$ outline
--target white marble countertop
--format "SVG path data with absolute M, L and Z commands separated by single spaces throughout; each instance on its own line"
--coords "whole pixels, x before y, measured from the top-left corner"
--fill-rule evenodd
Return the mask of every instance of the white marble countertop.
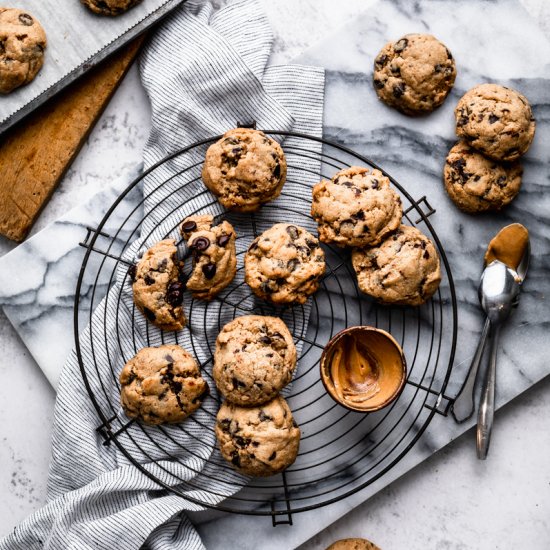
M 441 548 L 452 549 L 475 548 L 523 548 L 542 550 L 550 547 L 550 436 L 548 431 L 550 378 L 548 378 L 497 413 L 490 458 L 485 464 L 476 460 L 473 433 L 468 433 L 329 527 L 324 521 L 317 526 L 320 533 L 303 548 L 323 548 L 338 537 L 363 536 L 371 539 L 384 548 Z M 2 383 L 0 387 L 0 441 L 0 536 L 6 534 L 19 522 L 44 503 L 50 447 L 50 438 L 55 394 L 4 316 L 0 313 L 0 372 Z M 70 208 L 99 190 L 104 183 L 123 174 L 139 163 L 143 145 L 148 135 L 150 110 L 134 66 L 125 80 L 34 228 L 35 233 Z M 349 0 L 337 4 L 329 0 L 272 0 L 264 3 L 275 31 L 274 62 L 287 62 L 371 3 L 363 0 Z M 548 32 L 550 27 L 544 0 L 523 0 L 524 4 Z M 0 241 L 0 254 L 13 249 L 14 243 Z

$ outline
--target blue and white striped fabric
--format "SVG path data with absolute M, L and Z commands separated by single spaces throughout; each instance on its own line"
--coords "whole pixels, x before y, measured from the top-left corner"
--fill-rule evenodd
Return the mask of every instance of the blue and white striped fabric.
M 152 131 L 144 153 L 145 167 L 150 166 L 171 152 L 204 137 L 222 133 L 242 120 L 255 119 L 259 128 L 279 129 L 321 135 L 324 92 L 324 73 L 322 69 L 298 66 L 266 67 L 272 45 L 272 37 L 268 22 L 257 0 L 234 0 L 216 10 L 209 2 L 189 1 L 165 21 L 152 38 L 141 59 L 142 80 L 151 100 L 153 115 Z M 201 507 L 188 500 L 160 491 L 157 484 L 134 467 L 114 446 L 105 447 L 96 431 L 98 419 L 83 384 L 76 355 L 73 351 L 62 372 L 57 399 L 47 505 L 31 516 L 0 542 L 0 550 L 77 549 L 135 550 L 141 548 L 153 550 L 201 549 L 204 545 L 184 513 Z M 245 480 L 237 474 L 230 478 L 224 469 L 224 486 L 216 486 L 212 472 L 218 466 L 209 458 L 216 452 L 212 434 L 203 431 L 198 443 L 189 440 L 177 441 L 180 454 L 194 445 L 192 456 L 180 455 L 177 463 L 141 461 L 150 472 L 169 483 L 171 474 L 191 483 L 189 495 L 213 504 L 238 490 Z M 110 335 L 116 315 L 118 335 L 139 333 L 127 308 L 113 309 L 108 298 L 113 293 L 126 293 L 122 301 L 131 301 L 130 289 L 124 289 L 124 276 L 120 278 L 94 313 L 92 329 L 88 328 L 81 337 L 81 350 L 84 361 L 92 361 L 90 341 L 94 338 L 94 361 L 101 367 L 126 354 L 118 341 L 106 339 L 103 351 L 95 345 L 98 335 Z M 150 213 L 142 227 L 142 236 L 126 253 L 131 256 L 143 243 L 165 234 L 170 211 L 177 217 L 200 206 L 191 195 L 183 208 L 174 209 L 169 192 L 144 203 Z M 147 195 L 166 174 L 161 171 L 151 174 L 143 185 Z

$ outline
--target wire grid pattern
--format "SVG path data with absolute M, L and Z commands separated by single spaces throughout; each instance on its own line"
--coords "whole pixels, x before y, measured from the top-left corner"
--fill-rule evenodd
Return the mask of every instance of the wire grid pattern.
M 290 220 L 314 232 L 315 224 L 310 216 L 311 184 L 349 166 L 359 164 L 379 168 L 370 161 L 335 143 L 289 132 L 265 132 L 278 139 L 285 136 L 284 148 L 289 169 L 286 183 L 280 198 L 263 206 L 260 214 L 226 213 L 199 178 L 205 151 L 219 136 L 192 145 L 159 163 L 130 185 L 111 208 L 89 242 L 79 280 L 75 312 L 75 335 L 84 322 L 90 322 L 92 354 L 77 351 L 84 381 L 99 416 L 98 425 L 107 442 L 114 441 L 118 451 L 118 464 L 133 464 L 158 482 L 159 486 L 197 504 L 232 512 L 276 516 L 313 509 L 337 501 L 372 483 L 392 467 L 411 449 L 438 410 L 450 374 L 456 343 L 456 297 L 446 256 L 425 212 L 396 181 L 390 178 L 403 199 L 405 224 L 416 225 L 434 241 L 442 260 L 442 283 L 434 298 L 419 308 L 380 306 L 358 290 L 348 251 L 323 244 L 328 266 L 319 290 L 305 305 L 275 306 L 255 297 L 244 281 L 244 255 L 252 239 L 274 223 Z M 292 384 L 283 391 L 302 433 L 299 457 L 284 473 L 269 478 L 251 479 L 236 473 L 217 451 L 213 427 L 220 400 L 211 374 L 216 335 L 229 320 L 246 313 L 281 316 L 294 336 L 298 351 L 298 368 Z M 187 292 L 184 305 L 189 325 L 181 332 L 165 333 L 148 324 L 132 302 L 128 268 L 145 249 L 164 237 L 175 237 L 182 218 L 180 206 L 192 197 L 195 213 L 211 213 L 243 229 L 237 235 L 238 272 L 233 282 L 209 303 L 195 300 Z M 325 391 L 319 375 L 319 358 L 328 340 L 345 327 L 365 324 L 380 327 L 392 333 L 404 350 L 408 365 L 407 384 L 398 399 L 381 411 L 369 414 L 352 412 L 335 403 Z M 118 375 L 124 363 L 143 346 L 176 342 L 195 354 L 212 391 L 201 408 L 180 425 L 151 427 L 127 419 L 120 408 Z M 117 323 L 115 339 L 105 333 L 105 325 L 91 320 L 94 309 L 130 321 L 131 335 L 118 328 L 128 323 Z M 110 368 L 108 374 L 98 368 L 94 349 L 107 349 Z M 156 205 L 168 202 L 170 215 L 152 224 Z M 145 178 L 154 178 L 154 191 L 143 198 L 141 188 Z M 100 304 L 104 292 L 119 282 L 117 295 Z M 185 244 L 179 236 L 178 247 L 185 256 Z

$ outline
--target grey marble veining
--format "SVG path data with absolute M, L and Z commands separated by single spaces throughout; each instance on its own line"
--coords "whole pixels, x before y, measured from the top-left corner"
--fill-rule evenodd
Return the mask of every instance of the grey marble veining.
M 508 18 L 491 20 L 487 10 L 498 10 L 499 6 L 491 2 L 480 4 L 485 12 L 478 18 L 469 6 L 463 16 L 437 18 L 433 25 L 441 25 L 435 33 L 448 43 L 459 63 L 457 87 L 445 106 L 436 113 L 422 120 L 410 120 L 378 104 L 370 84 L 369 73 L 373 55 L 385 40 L 411 30 L 411 21 L 422 20 L 430 24 L 429 13 L 401 15 L 388 4 L 382 9 L 371 10 L 302 58 L 303 62 L 315 62 L 328 66 L 326 137 L 338 140 L 376 160 L 416 197 L 428 194 L 437 212 L 431 219 L 443 242 L 453 269 L 460 305 L 460 336 L 456 367 L 450 390 L 456 388 L 463 368 L 467 365 L 481 321 L 475 292 L 480 271 L 480 258 L 487 241 L 500 225 L 530 216 L 526 222 L 535 238 L 535 257 L 521 304 L 508 331 L 510 349 L 505 350 L 501 372 L 512 375 L 511 379 L 500 377 L 499 393 L 501 404 L 547 374 L 543 356 L 547 309 L 544 297 L 548 295 L 545 255 L 548 251 L 548 226 L 544 223 L 548 205 L 544 190 L 547 184 L 548 114 L 544 78 L 547 73 L 548 46 L 537 27 L 517 5 L 505 2 Z M 459 214 L 445 196 L 440 180 L 443 158 L 453 142 L 452 105 L 468 86 L 489 78 L 504 82 L 514 76 L 512 85 L 522 90 L 535 104 L 535 115 L 539 123 L 536 141 L 527 158 L 524 189 L 515 204 L 502 215 L 477 218 Z M 0 266 L 0 272 L 23 272 L 21 279 L 5 277 L 4 300 L 12 302 L 10 296 L 17 295 L 9 315 L 41 364 L 45 349 L 58 355 L 50 360 L 53 379 L 63 353 L 72 345 L 71 285 L 67 284 L 66 273 L 79 267 L 83 251 L 73 246 L 86 234 L 83 226 L 111 201 L 108 196 L 98 210 L 86 208 L 69 216 L 69 226 L 75 229 L 71 235 L 66 231 L 45 235 L 42 244 L 48 243 L 47 249 L 37 241 L 34 248 L 19 247 L 21 256 L 8 256 Z M 269 519 L 223 516 L 200 527 L 208 547 L 223 547 L 231 533 L 238 533 L 243 548 L 254 547 L 259 539 L 266 542 L 261 547 L 292 547 L 315 533 L 321 525 L 329 524 L 457 436 L 464 428 L 455 426 L 451 420 L 436 416 L 428 432 L 410 454 L 390 473 L 364 491 L 337 504 L 309 513 L 296 515 L 294 527 L 281 526 L 273 530 Z M 45 269 L 33 279 L 37 257 L 52 265 L 56 258 L 70 260 L 61 271 Z M 460 41 L 460 29 L 473 19 L 489 27 L 486 33 L 465 33 L 467 48 Z M 469 67 L 466 60 L 478 63 L 479 51 L 488 52 L 478 67 Z M 445 11 L 445 2 L 437 2 L 434 9 Z M 508 33 L 505 41 L 492 28 Z M 39 313 L 30 303 L 34 300 L 41 306 Z M 493 44 L 498 44 L 502 59 L 495 52 Z M 46 339 L 40 336 L 51 325 Z M 513 385 L 513 391 L 505 392 L 509 384 Z M 32 264 L 33 269 L 20 269 Z M 505 47 L 514 38 L 513 46 Z M 53 337 L 57 346 L 50 346 Z

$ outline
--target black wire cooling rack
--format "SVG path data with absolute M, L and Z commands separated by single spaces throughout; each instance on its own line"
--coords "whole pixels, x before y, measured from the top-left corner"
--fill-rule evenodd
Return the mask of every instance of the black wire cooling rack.
M 161 479 L 149 468 L 144 467 L 142 441 L 152 439 L 151 430 L 157 430 L 154 439 L 156 447 L 163 450 L 163 428 L 145 427 L 123 416 L 118 399 L 118 376 L 123 364 L 113 362 L 107 375 L 97 367 L 95 346 L 105 345 L 100 338 L 93 339 L 91 351 L 81 349 L 80 333 L 92 319 L 92 314 L 116 279 L 116 271 L 129 264 L 123 253 L 137 237 L 146 218 L 143 203 L 154 198 L 141 196 L 142 180 L 169 166 L 175 159 L 196 158 L 187 169 L 195 170 L 198 181 L 205 150 L 221 136 L 217 136 L 184 148 L 146 171 L 118 196 L 97 228 L 90 228 L 82 245 L 86 250 L 76 290 L 74 323 L 77 354 L 84 382 L 98 415 L 98 432 L 106 445 L 114 443 L 127 459 L 164 489 L 202 506 L 233 512 L 272 517 L 273 525 L 283 523 L 292 524 L 292 514 L 317 508 L 341 500 L 369 485 L 389 471 L 417 442 L 435 414 L 447 415 L 453 400 L 445 394 L 455 354 L 457 327 L 457 306 L 453 281 L 446 255 L 429 219 L 434 212 L 425 197 L 415 201 L 398 182 L 386 174 L 402 197 L 404 208 L 404 223 L 418 227 L 434 241 L 441 259 L 442 283 L 434 297 L 420 308 L 380 306 L 358 290 L 348 252 L 335 247 L 323 245 L 326 254 L 327 270 L 318 293 L 312 297 L 308 323 L 308 308 L 300 305 L 282 308 L 260 301 L 252 308 L 242 306 L 245 302 L 235 300 L 235 286 L 245 283 L 233 283 L 214 300 L 201 318 L 194 318 L 193 301 L 187 312 L 193 349 L 197 338 L 204 338 L 205 332 L 193 328 L 204 324 L 206 315 L 234 317 L 250 313 L 284 316 L 296 342 L 302 344 L 297 373 L 287 400 L 302 431 L 299 456 L 294 464 L 281 474 L 266 479 L 251 479 L 239 492 L 223 500 L 218 491 L 210 498 L 199 497 Z M 350 411 L 335 403 L 325 391 L 319 375 L 319 358 L 329 338 L 347 326 L 356 324 L 373 325 L 390 331 L 404 349 L 408 368 L 406 384 L 398 399 L 381 411 L 365 414 Z M 290 174 L 299 174 L 305 159 L 319 161 L 321 167 L 316 177 L 329 179 L 335 172 L 351 165 L 361 165 L 381 169 L 368 159 L 339 144 L 293 132 L 265 131 L 271 135 L 282 138 Z M 287 209 L 293 220 L 300 218 L 311 223 L 309 202 L 297 197 Z M 216 484 L 230 483 L 231 465 L 219 461 Z M 254 214 L 250 214 L 250 232 L 237 237 L 249 242 L 259 233 Z M 131 424 L 141 430 L 139 437 L 123 438 Z M 214 350 L 216 333 L 207 337 L 208 349 Z M 179 460 L 167 446 L 165 460 Z M 217 205 L 215 198 L 205 190 L 208 205 Z M 204 375 L 212 388 L 211 371 L 205 366 Z M 193 415 L 178 427 L 185 431 L 186 423 L 194 422 Z M 238 259 L 238 269 L 243 270 L 242 251 Z M 276 208 L 272 202 L 262 209 Z M 158 186 L 168 185 L 169 177 Z M 306 324 L 307 330 L 296 330 Z

